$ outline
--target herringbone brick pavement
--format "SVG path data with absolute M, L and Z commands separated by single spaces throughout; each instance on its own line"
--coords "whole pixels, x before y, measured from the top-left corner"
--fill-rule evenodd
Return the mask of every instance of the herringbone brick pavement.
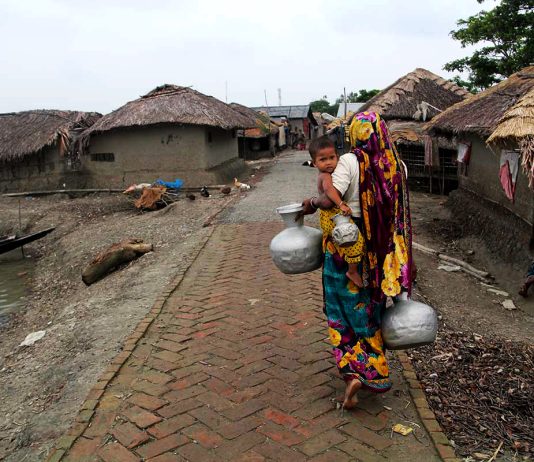
M 117 375 L 104 391 L 95 393 L 97 404 L 89 426 L 62 459 L 75 462 L 92 461 L 116 462 L 145 460 L 157 462 L 230 460 L 235 461 L 365 461 L 431 461 L 439 459 L 415 412 L 407 387 L 398 371 L 394 371 L 395 389 L 386 395 L 363 396 L 358 410 L 341 414 L 333 400 L 343 392 L 343 383 L 337 375 L 326 337 L 325 321 L 322 311 L 322 290 L 319 272 L 294 276 L 283 275 L 272 265 L 268 252 L 268 242 L 282 227 L 271 223 L 250 223 L 235 225 L 220 225 L 179 286 L 166 302 L 161 313 L 149 328 Z M 391 433 L 391 425 L 399 422 L 412 426 L 416 432 L 406 437 Z

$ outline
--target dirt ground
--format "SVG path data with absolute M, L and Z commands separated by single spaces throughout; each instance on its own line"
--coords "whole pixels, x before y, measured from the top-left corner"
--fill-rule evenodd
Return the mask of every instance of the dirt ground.
M 196 201 L 182 200 L 167 213 L 155 212 L 139 214 L 122 195 L 95 195 L 73 199 L 63 196 L 21 199 L 0 198 L 0 235 L 18 227 L 19 202 L 23 229 L 29 231 L 56 225 L 56 230 L 44 239 L 26 247 L 27 251 L 36 258 L 27 308 L 0 326 L 0 387 L 3 398 L 0 404 L 0 459 L 28 462 L 42 460 L 54 440 L 68 428 L 87 392 L 106 365 L 121 349 L 122 340 L 150 308 L 164 286 L 178 271 L 178 263 L 185 258 L 208 231 L 202 226 L 207 217 L 218 211 L 229 198 L 218 195 L 205 199 L 198 197 Z M 416 251 L 415 256 L 419 269 L 417 294 L 439 310 L 442 330 L 468 332 L 532 344 L 534 336 L 533 300 L 523 300 L 515 293 L 523 275 L 521 269 L 499 262 L 478 236 L 462 236 L 444 205 L 446 198 L 419 193 L 412 193 L 412 211 L 416 242 L 469 262 L 475 267 L 488 270 L 495 278 L 497 288 L 508 291 L 519 309 L 507 312 L 500 304 L 505 298 L 489 292 L 479 281 L 462 273 L 448 273 L 438 269 L 438 259 Z M 80 275 L 82 269 L 98 252 L 112 243 L 131 237 L 140 238 L 155 245 L 155 250 L 90 287 L 83 285 Z M 31 347 L 18 347 L 26 335 L 37 330 L 46 330 L 46 336 Z M 276 191 L 265 192 L 264 200 L 277 207 L 286 181 L 282 177 Z M 302 168 L 307 186 L 311 169 Z M 268 168 L 263 168 L 256 176 L 257 181 Z M 300 198 L 288 196 L 286 203 Z M 254 217 L 254 207 L 246 213 Z M 310 184 L 310 194 L 314 188 L 313 180 Z M 282 155 L 276 162 L 285 162 Z
M 530 369 L 524 372 L 524 366 L 534 361 L 533 351 L 534 341 L 533 295 L 525 300 L 516 294 L 524 275 L 522 266 L 504 262 L 497 257 L 499 249 L 486 245 L 482 235 L 463 235 L 460 227 L 445 205 L 446 198 L 415 193 L 411 200 L 414 232 L 414 241 L 470 263 L 477 268 L 489 271 L 495 280 L 494 288 L 508 292 L 509 296 L 496 295 L 476 279 L 461 272 L 448 272 L 438 269 L 439 263 L 436 257 L 417 251 L 413 252 L 419 269 L 416 294 L 438 310 L 440 321 L 438 340 L 434 345 L 409 352 L 430 404 L 450 440 L 454 442 L 458 453 L 467 457 L 477 454 L 492 454 L 502 442 L 504 451 L 496 460 L 508 461 L 529 460 L 527 453 L 532 452 L 530 430 L 534 417 L 531 404 L 534 398 L 534 383 Z M 504 299 L 512 299 L 519 309 L 508 312 L 501 304 Z M 512 421 L 517 415 L 524 430 L 518 429 Z M 515 408 L 516 402 L 528 403 Z
M 0 403 L 0 459 L 29 462 L 42 459 L 53 441 L 68 428 L 87 392 L 109 362 L 121 349 L 122 341 L 151 307 L 163 288 L 178 273 L 178 265 L 210 230 L 202 224 L 224 205 L 241 194 L 234 191 L 228 197 L 216 191 L 211 198 L 181 199 L 166 213 L 162 211 L 139 213 L 122 194 L 88 196 L 71 200 L 63 195 L 20 199 L 23 230 L 30 231 L 56 225 L 56 230 L 46 238 L 25 247 L 26 252 L 35 258 L 31 292 L 26 308 L 0 326 L 0 386 L 2 399 Z M 81 281 L 81 271 L 100 250 L 125 238 L 139 238 L 154 245 L 154 251 L 87 288 Z M 1 235 L 18 227 L 19 199 L 0 198 Z M 18 347 L 28 333 L 46 329 L 45 337 L 30 347 Z
M 418 287 L 416 291 L 440 309 L 444 322 L 459 330 L 467 330 L 481 334 L 490 334 L 516 341 L 531 343 L 534 335 L 534 295 L 525 300 L 516 293 L 524 276 L 522 271 L 502 262 L 497 261 L 491 250 L 487 248 L 481 236 L 462 236 L 458 228 L 445 205 L 446 197 L 417 193 L 411 193 L 411 208 L 415 242 L 468 262 L 478 269 L 489 271 L 495 281 L 494 288 L 510 293 L 508 297 L 500 296 L 488 291 L 484 285 L 473 277 L 461 272 L 448 272 L 438 269 L 439 263 L 436 258 L 415 250 L 414 257 L 420 270 L 418 274 Z M 512 311 L 505 310 L 501 304 L 507 298 L 511 298 L 519 309 Z

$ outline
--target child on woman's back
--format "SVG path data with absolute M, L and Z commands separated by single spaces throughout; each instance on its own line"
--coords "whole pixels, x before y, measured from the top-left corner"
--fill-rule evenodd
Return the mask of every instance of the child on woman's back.
M 314 166 L 319 170 L 318 183 L 318 193 L 326 195 L 331 202 L 346 216 L 352 216 L 352 210 L 343 200 L 339 193 L 334 186 L 331 176 L 335 169 L 339 160 L 336 152 L 334 143 L 325 137 L 314 140 L 310 145 L 309 150 Z M 363 286 L 362 278 L 358 271 L 358 263 L 353 260 L 359 261 L 360 256 L 356 257 L 360 252 L 353 243 L 354 249 L 348 248 L 344 250 L 344 258 L 348 265 L 348 270 L 346 275 L 356 286 L 361 287 Z M 330 222 L 327 227 L 325 226 L 323 220 L 321 220 L 321 226 L 324 232 L 330 234 L 331 229 Z

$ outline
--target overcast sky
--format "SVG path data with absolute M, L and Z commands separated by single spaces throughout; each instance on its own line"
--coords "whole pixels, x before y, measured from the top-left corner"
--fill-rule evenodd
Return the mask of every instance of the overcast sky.
M 277 88 L 282 88 L 282 104 L 305 104 L 324 95 L 333 100 L 347 87 L 347 92 L 363 88 L 382 88 L 416 67 L 423 67 L 446 77 L 450 76 L 442 70 L 443 63 L 467 54 L 448 34 L 458 20 L 495 5 L 491 0 L 480 6 L 475 0 L 286 0 L 282 1 L 228 0 L 183 1 L 177 0 L 0 0 L 0 112 L 42 108 L 88 110 L 106 113 L 164 83 L 192 86 L 199 91 L 225 100 L 226 84 L 228 101 L 253 106 L 265 104 L 264 89 L 270 106 L 278 104 Z

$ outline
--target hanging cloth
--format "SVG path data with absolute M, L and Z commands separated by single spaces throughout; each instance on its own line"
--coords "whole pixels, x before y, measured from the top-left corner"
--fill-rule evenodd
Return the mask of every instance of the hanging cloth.
M 425 166 L 432 166 L 433 164 L 433 147 L 432 138 L 428 135 L 424 135 L 424 147 L 425 153 L 424 160 Z
M 471 143 L 467 142 L 460 142 L 458 143 L 457 152 L 458 154 L 457 159 L 458 163 L 462 163 L 466 165 L 470 164 L 469 163 L 471 152 Z
M 282 147 L 286 145 L 286 137 L 285 126 L 281 126 L 280 128 L 279 126 L 278 139 L 278 143 L 280 147 Z M 269 126 L 270 128 L 270 123 Z
M 516 185 L 519 167 L 519 154 L 517 151 L 505 150 L 501 150 L 500 165 L 499 175 L 500 181 L 506 196 L 510 201 L 514 202 L 515 196 Z

